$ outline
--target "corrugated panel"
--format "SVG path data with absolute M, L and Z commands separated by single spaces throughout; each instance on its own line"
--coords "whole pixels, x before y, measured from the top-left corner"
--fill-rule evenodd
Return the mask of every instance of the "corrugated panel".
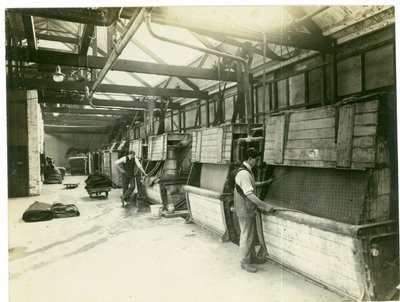
M 269 187 L 265 200 L 266 201 L 280 207 L 298 210 L 305 213 L 341 222 L 352 224 L 358 224 L 361 218 L 366 199 L 368 175 L 366 171 L 309 168 L 293 167 L 275 167 L 273 176 L 274 180 Z

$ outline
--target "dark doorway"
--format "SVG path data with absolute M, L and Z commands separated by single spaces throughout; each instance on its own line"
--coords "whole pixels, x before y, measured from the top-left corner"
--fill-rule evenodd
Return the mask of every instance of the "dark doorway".
M 28 150 L 26 146 L 9 146 L 8 149 L 8 197 L 14 197 L 29 196 L 29 189 L 28 166 Z

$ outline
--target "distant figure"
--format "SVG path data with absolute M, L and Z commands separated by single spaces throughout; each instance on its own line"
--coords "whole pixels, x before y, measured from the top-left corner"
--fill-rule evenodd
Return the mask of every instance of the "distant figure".
M 135 151 L 129 151 L 127 155 L 120 158 L 114 162 L 117 168 L 122 174 L 122 178 L 123 194 L 121 197 L 121 201 L 123 206 L 127 203 L 135 200 L 135 194 L 131 194 L 134 192 L 136 185 L 136 180 L 140 182 L 140 174 L 139 170 L 145 175 L 147 175 L 144 170 L 139 160 L 135 155 Z
M 251 148 L 246 151 L 246 159 L 245 160 L 238 170 L 235 177 L 234 204 L 240 227 L 240 234 L 239 255 L 242 269 L 243 269 L 249 272 L 256 272 L 258 269 L 250 264 L 260 264 L 265 263 L 265 259 L 257 258 L 255 254 L 254 241 L 256 222 L 256 213 L 258 209 L 265 213 L 270 213 L 274 211 L 272 207 L 261 201 L 255 194 L 255 188 L 259 186 L 267 185 L 271 183 L 272 179 L 262 182 L 256 182 L 251 168 L 255 167 L 260 159 L 261 153 L 253 148 Z

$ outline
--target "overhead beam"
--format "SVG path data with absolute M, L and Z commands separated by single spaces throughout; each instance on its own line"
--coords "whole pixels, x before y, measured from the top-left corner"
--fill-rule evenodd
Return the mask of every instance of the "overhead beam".
M 125 116 L 133 116 L 137 114 L 141 116 L 143 112 L 143 110 L 134 111 L 128 110 L 115 110 L 109 109 L 79 108 L 61 107 L 49 106 L 42 109 L 42 112 L 53 113 L 58 113 L 68 115 L 66 114 L 77 115 L 102 115 Z
M 152 51 L 146 46 L 142 43 L 133 37 L 131 40 L 131 41 L 147 54 L 151 57 L 157 62 L 163 64 L 169 64 Z M 182 77 L 178 77 L 180 80 L 194 90 L 199 90 L 199 87 L 196 85 L 191 81 L 186 78 Z
M 182 28 L 212 37 L 215 35 L 223 35 L 247 40 L 260 41 L 261 37 L 260 34 L 252 30 L 242 27 L 237 26 L 235 27 L 230 24 L 221 23 L 208 20 L 206 23 L 205 20 L 191 18 L 179 15 L 160 15 L 156 13 L 152 15 L 152 22 L 160 24 L 174 26 Z M 282 45 L 304 49 L 315 50 L 329 53 L 334 51 L 332 38 L 323 37 L 315 37 L 314 35 L 305 33 L 281 31 L 276 30 L 276 32 L 266 32 L 266 37 L 268 42 L 273 44 Z
M 44 132 L 47 133 L 108 133 L 110 128 L 109 127 L 97 126 L 82 126 L 84 125 L 78 126 L 58 125 L 46 125 L 45 123 L 44 128 Z
M 119 93 L 133 95 L 172 97 L 197 98 L 204 99 L 208 98 L 208 92 L 176 89 L 171 89 L 148 87 L 121 85 L 105 84 L 101 84 L 97 90 L 97 92 L 112 93 Z M 24 79 L 22 85 L 27 88 L 31 88 L 51 91 L 70 90 L 76 90 L 84 92 L 86 86 L 91 88 L 92 84 L 91 82 L 62 82 L 58 83 L 48 79 Z
M 234 46 L 242 48 L 245 47 L 244 43 L 228 37 L 223 35 L 219 35 L 215 34 L 214 39 L 220 42 Z M 221 47 L 213 47 L 213 46 L 210 41 L 209 41 L 204 37 L 200 35 L 193 31 L 193 35 L 202 43 L 207 47 L 213 49 L 220 49 L 221 51 Z M 263 55 L 262 51 L 259 49 L 255 47 L 251 47 L 252 52 L 261 56 Z
M 315 22 L 310 19 L 308 19 L 304 21 L 303 20 L 302 24 L 310 33 L 323 36 L 322 35 L 322 31 Z M 294 17 L 294 18 L 299 19 L 307 15 L 301 7 L 297 6 L 283 6 L 286 11 Z
M 94 99 L 92 103 L 96 106 L 120 107 L 124 107 L 128 108 L 135 109 L 148 110 L 148 104 L 146 101 L 134 100 L 124 101 L 126 100 L 106 100 Z M 54 95 L 45 93 L 43 96 L 39 98 L 39 103 L 54 104 L 87 105 L 89 102 L 78 101 L 69 96 L 61 95 L 56 96 Z M 170 109 L 178 110 L 180 109 L 180 105 L 176 103 L 170 103 L 169 106 Z M 155 108 L 160 110 L 160 102 L 155 102 Z
M 109 121 L 98 119 L 100 120 L 77 120 L 65 119 L 57 117 L 53 117 L 55 118 L 49 118 L 43 119 L 45 125 L 69 125 L 76 126 L 80 125 L 85 126 L 101 126 L 105 127 L 110 125 L 114 123 L 116 121 Z
M 36 38 L 44 40 L 59 42 L 65 43 L 78 44 L 80 39 L 76 38 L 63 36 L 59 36 L 46 34 L 37 33 L 36 36 Z
M 161 64 L 119 59 L 115 63 L 112 68 L 112 70 L 119 71 L 134 72 L 148 74 L 153 74 L 201 79 L 218 81 L 219 78 L 225 78 L 233 79 L 230 81 L 236 81 L 236 77 L 234 72 L 221 72 L 219 77 L 217 70 L 182 66 Z M 60 65 L 82 67 L 98 69 L 102 69 L 107 61 L 107 58 L 95 56 L 89 56 L 46 50 L 41 50 L 33 51 L 26 48 L 7 47 L 6 52 L 7 59 L 46 64 Z
M 62 113 L 55 117 L 52 113 L 46 112 L 44 113 L 43 114 L 43 119 L 47 121 L 52 120 L 59 121 L 63 120 L 64 121 L 93 121 L 108 122 L 112 122 L 114 121 L 119 118 L 115 116 L 102 116 L 84 115 L 68 114 L 64 114 Z
M 37 50 L 37 46 L 35 33 L 33 20 L 32 16 L 28 15 L 22 14 L 23 25 L 25 33 L 25 35 L 29 49 L 33 50 Z

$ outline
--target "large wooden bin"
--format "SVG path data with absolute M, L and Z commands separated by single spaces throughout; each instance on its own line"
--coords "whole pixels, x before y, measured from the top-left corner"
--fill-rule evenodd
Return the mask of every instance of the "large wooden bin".
M 143 187 L 146 195 L 149 202 L 153 203 L 166 205 L 172 203 L 175 205 L 176 209 L 186 209 L 185 194 L 183 187 L 187 181 L 190 167 L 191 135 L 178 133 L 168 133 L 160 135 L 148 137 L 148 151 L 146 168 L 146 173 L 150 175 L 144 179 Z
M 270 186 L 264 200 L 277 208 L 283 208 L 272 215 L 263 215 L 263 233 L 270 257 L 280 263 L 322 284 L 332 290 L 353 299 L 368 300 L 387 300 L 391 298 L 399 282 L 398 243 L 398 223 L 394 219 L 397 215 L 397 186 L 391 180 L 396 171 L 390 160 L 394 149 L 389 142 L 392 138 L 385 132 L 386 120 L 381 120 L 380 101 L 372 100 L 360 103 L 351 103 L 314 109 L 283 113 L 279 116 L 270 116 L 265 126 L 265 145 L 264 160 L 270 167 L 274 167 L 273 175 L 274 181 Z

